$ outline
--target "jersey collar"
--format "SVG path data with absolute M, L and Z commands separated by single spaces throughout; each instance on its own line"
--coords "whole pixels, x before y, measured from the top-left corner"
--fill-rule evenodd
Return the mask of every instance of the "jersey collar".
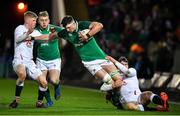
M 50 32 L 50 27 L 49 24 L 47 28 L 43 29 L 39 26 L 39 31 L 42 33 L 44 31 Z

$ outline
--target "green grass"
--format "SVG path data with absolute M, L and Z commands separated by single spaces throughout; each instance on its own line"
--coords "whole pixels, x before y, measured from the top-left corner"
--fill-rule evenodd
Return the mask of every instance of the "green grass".
M 54 106 L 48 108 L 38 109 L 35 107 L 35 103 L 37 99 L 37 90 L 38 86 L 36 82 L 27 80 L 25 82 L 25 86 L 22 92 L 21 98 L 21 102 L 18 108 L 16 109 L 9 109 L 8 106 L 10 102 L 14 99 L 15 81 L 16 80 L 7 80 L 1 79 L 0 82 L 0 115 L 172 115 L 179 114 L 180 116 L 180 106 L 178 105 L 171 104 L 170 107 L 170 111 L 168 112 L 144 112 L 132 111 L 118 110 L 109 103 L 107 104 L 104 99 L 105 94 L 97 90 L 67 86 L 63 85 L 61 89 L 62 91 L 62 96 L 60 100 L 59 101 L 55 101 L 53 97 L 54 102 Z M 51 92 L 51 97 L 54 94 L 52 86 L 50 86 Z

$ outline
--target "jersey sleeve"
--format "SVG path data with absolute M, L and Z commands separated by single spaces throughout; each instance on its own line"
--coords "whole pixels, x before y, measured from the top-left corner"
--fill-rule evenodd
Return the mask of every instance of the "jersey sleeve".
M 56 32 L 58 32 L 62 31 L 62 28 L 58 26 L 55 26 Z
M 29 31 L 25 29 L 21 26 L 18 26 L 15 30 L 14 34 L 15 42 L 17 43 L 22 41 L 28 37 L 27 35 L 27 31 Z
M 83 30 L 84 29 L 89 29 L 89 27 L 91 23 L 91 21 L 79 21 L 79 28 Z
M 67 36 L 68 34 L 66 30 L 64 29 L 63 29 L 57 33 L 58 37 L 62 38 L 67 40 Z
M 131 77 L 136 75 L 136 70 L 133 68 L 129 68 L 129 69 L 125 67 L 125 66 L 118 62 L 115 63 L 115 64 L 121 72 L 127 76 L 127 77 Z
M 33 37 L 39 36 L 43 35 L 37 30 L 35 30 L 29 35 Z

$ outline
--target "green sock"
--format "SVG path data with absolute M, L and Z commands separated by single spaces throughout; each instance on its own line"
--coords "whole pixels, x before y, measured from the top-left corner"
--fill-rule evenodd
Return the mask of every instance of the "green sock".
M 47 102 L 52 101 L 51 98 L 49 89 L 49 87 L 45 93 L 45 98 Z

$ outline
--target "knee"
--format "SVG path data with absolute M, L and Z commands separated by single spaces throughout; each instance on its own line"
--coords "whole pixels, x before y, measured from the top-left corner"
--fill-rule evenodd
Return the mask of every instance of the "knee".
M 146 91 L 145 94 L 146 99 L 149 99 L 150 97 L 153 93 L 150 91 Z
M 24 71 L 21 71 L 17 72 L 17 73 L 19 80 L 24 81 L 26 77 L 26 72 Z
M 50 80 L 52 84 L 58 84 L 59 83 L 59 79 L 57 77 L 56 79 L 52 79 Z
M 46 79 L 39 79 L 39 83 L 41 87 L 46 88 L 47 88 L 48 84 Z
M 127 109 L 130 110 L 139 110 L 138 106 L 137 105 L 132 103 L 128 103 L 127 105 Z

